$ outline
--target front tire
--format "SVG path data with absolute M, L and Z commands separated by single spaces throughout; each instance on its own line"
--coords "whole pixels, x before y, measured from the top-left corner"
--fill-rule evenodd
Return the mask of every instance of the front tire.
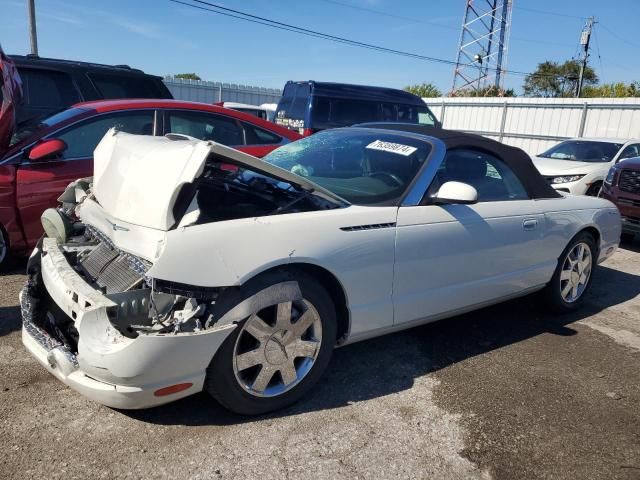
M 560 256 L 557 267 L 551 280 L 542 293 L 545 300 L 545 305 L 551 310 L 558 313 L 567 313 L 578 309 L 584 301 L 585 295 L 590 288 L 597 257 L 597 249 L 596 242 L 593 236 L 585 231 L 575 236 L 569 243 Z
M 589 187 L 584 195 L 597 197 L 599 194 L 602 188 L 602 182 L 596 182 Z
M 10 262 L 10 246 L 8 236 L 1 224 L 0 227 L 0 272 L 6 269 Z
M 262 289 L 280 282 L 294 280 L 298 282 L 303 299 L 281 303 L 262 309 L 241 322 L 218 350 L 208 367 L 205 383 L 205 390 L 228 410 L 245 415 L 258 415 L 282 408 L 296 402 L 307 393 L 320 378 L 328 366 L 335 345 L 337 324 L 335 306 L 328 292 L 312 277 L 301 272 L 292 273 L 280 272 L 267 275 L 246 286 L 242 300 Z

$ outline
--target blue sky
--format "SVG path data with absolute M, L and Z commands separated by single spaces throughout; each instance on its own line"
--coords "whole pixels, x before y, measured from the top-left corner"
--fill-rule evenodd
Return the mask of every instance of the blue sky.
M 159 75 L 194 71 L 204 79 L 281 88 L 287 80 L 314 79 L 398 87 L 430 80 L 445 91 L 451 87 L 452 67 L 380 53 L 299 35 L 194 9 L 164 0 L 82 0 L 36 0 L 38 34 L 40 55 L 115 64 L 125 63 Z M 335 35 L 429 56 L 454 60 L 457 48 L 465 0 L 221 0 L 224 6 Z M 583 20 L 561 14 L 597 17 L 591 64 L 604 82 L 640 80 L 640 39 L 636 34 L 640 11 L 640 0 L 515 0 L 507 69 L 531 72 L 537 63 L 548 59 L 562 61 L 575 55 Z M 24 54 L 29 52 L 26 0 L 0 0 L 0 10 L 3 20 L 0 41 L 6 53 Z M 522 77 L 507 76 L 506 85 L 520 91 Z M 537 13 L 528 9 L 542 10 L 559 14 Z M 390 16 L 362 10 L 386 11 Z M 334 1 L 352 6 L 337 5 Z

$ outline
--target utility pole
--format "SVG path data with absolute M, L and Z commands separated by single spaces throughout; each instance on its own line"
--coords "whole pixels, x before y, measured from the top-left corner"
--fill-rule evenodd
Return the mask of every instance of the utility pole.
M 580 65 L 580 71 L 576 91 L 576 98 L 580 98 L 581 94 L 583 83 L 584 72 L 586 68 L 588 61 L 589 55 L 590 41 L 593 25 L 597 22 L 593 16 L 588 18 L 586 23 L 582 31 L 581 36 L 580 43 L 583 49 L 582 57 L 582 61 Z
M 37 56 L 38 54 L 37 36 L 36 27 L 35 2 L 35 0 L 27 0 L 28 4 L 29 23 L 30 35 L 31 50 L 31 54 Z

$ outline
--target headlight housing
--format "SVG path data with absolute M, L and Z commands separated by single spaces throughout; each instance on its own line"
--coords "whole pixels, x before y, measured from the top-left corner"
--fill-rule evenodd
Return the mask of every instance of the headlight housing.
M 576 175 L 556 176 L 551 178 L 551 183 L 554 184 L 560 184 L 576 182 L 585 176 L 584 174 L 580 175 Z
M 614 183 L 615 175 L 616 177 L 617 170 L 615 167 L 611 167 L 609 170 L 607 175 L 604 181 L 605 184 L 611 185 Z

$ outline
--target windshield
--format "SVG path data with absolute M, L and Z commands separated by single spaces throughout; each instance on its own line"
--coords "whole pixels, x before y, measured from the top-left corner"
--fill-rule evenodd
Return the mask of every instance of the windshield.
M 38 132 L 52 126 L 65 121 L 87 110 L 80 108 L 70 108 L 58 112 L 44 119 L 36 117 L 28 120 L 19 124 L 10 141 L 10 147 L 15 145 Z
M 564 141 L 539 155 L 539 157 L 565 160 L 587 162 L 608 162 L 612 160 L 623 145 L 623 143 L 604 142 L 594 141 L 572 141 Z
M 431 150 L 431 145 L 423 140 L 383 131 L 352 129 L 339 129 L 321 132 L 314 135 L 278 148 L 265 157 L 265 161 L 296 174 L 304 177 L 352 203 L 360 205 L 371 205 L 381 203 L 392 203 L 400 199 L 427 159 Z

